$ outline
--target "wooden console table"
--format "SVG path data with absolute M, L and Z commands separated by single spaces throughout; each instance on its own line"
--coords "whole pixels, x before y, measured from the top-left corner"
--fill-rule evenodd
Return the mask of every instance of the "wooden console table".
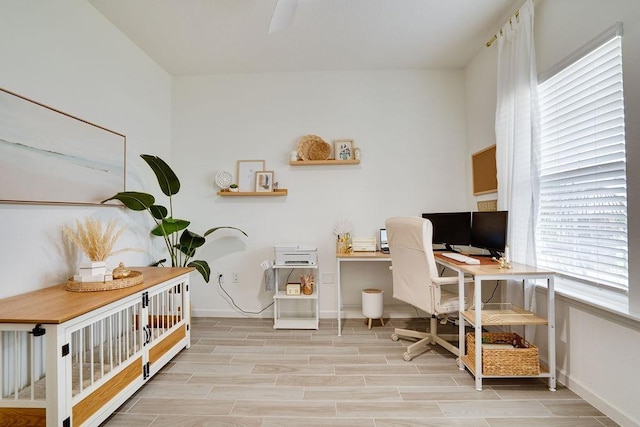
M 95 292 L 78 292 L 66 291 L 66 283 L 0 300 L 0 376 L 3 386 L 0 402 L 0 425 L 97 426 L 130 397 L 181 350 L 190 346 L 189 268 L 144 267 L 131 269 L 142 272 L 144 279 L 143 283 L 127 288 Z

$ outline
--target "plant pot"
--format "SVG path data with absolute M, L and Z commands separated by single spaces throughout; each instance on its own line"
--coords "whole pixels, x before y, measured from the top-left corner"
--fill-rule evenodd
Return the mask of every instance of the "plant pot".
M 232 192 L 237 192 L 240 190 L 237 188 L 229 188 L 229 191 Z

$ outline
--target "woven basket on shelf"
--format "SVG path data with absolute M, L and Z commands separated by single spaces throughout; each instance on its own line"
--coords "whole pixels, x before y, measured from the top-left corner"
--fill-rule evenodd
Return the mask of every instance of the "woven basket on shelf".
M 491 344 L 506 343 L 513 344 L 515 348 L 482 348 L 482 375 L 502 375 L 506 376 L 525 375 L 538 375 L 540 372 L 539 355 L 539 351 L 537 347 L 531 344 L 515 333 L 497 332 L 499 333 L 482 333 L 483 344 Z M 471 363 L 475 363 L 476 358 L 475 351 L 475 333 L 466 333 L 466 349 Z
M 143 274 L 138 271 L 131 271 L 130 276 L 119 279 L 114 279 L 110 281 L 100 282 L 77 282 L 71 279 L 66 283 L 66 290 L 76 292 L 89 292 L 113 290 L 134 286 L 143 282 Z

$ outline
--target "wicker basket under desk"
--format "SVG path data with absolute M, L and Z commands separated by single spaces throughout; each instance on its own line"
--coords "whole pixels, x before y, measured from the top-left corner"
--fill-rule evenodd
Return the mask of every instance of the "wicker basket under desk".
M 540 374 L 539 351 L 537 347 L 531 344 L 515 333 L 498 332 L 496 333 L 482 333 L 482 339 L 484 344 L 508 343 L 514 344 L 514 348 L 482 348 L 482 375 L 511 376 L 532 376 Z M 475 364 L 475 333 L 466 333 L 466 346 L 468 358 L 471 364 Z

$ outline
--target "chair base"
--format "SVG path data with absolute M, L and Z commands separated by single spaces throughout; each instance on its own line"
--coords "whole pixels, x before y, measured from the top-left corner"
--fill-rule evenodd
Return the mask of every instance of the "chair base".
M 443 334 L 439 335 L 437 332 L 437 327 L 438 321 L 436 317 L 432 317 L 430 320 L 430 332 L 425 332 L 396 328 L 391 338 L 395 341 L 399 340 L 400 337 L 407 337 L 419 339 L 418 341 L 408 346 L 403 356 L 404 361 L 410 361 L 412 358 L 429 350 L 428 345 L 439 345 L 459 358 L 459 349 L 446 340 L 458 340 L 458 334 Z M 427 348 L 423 351 L 417 351 L 422 348 Z

